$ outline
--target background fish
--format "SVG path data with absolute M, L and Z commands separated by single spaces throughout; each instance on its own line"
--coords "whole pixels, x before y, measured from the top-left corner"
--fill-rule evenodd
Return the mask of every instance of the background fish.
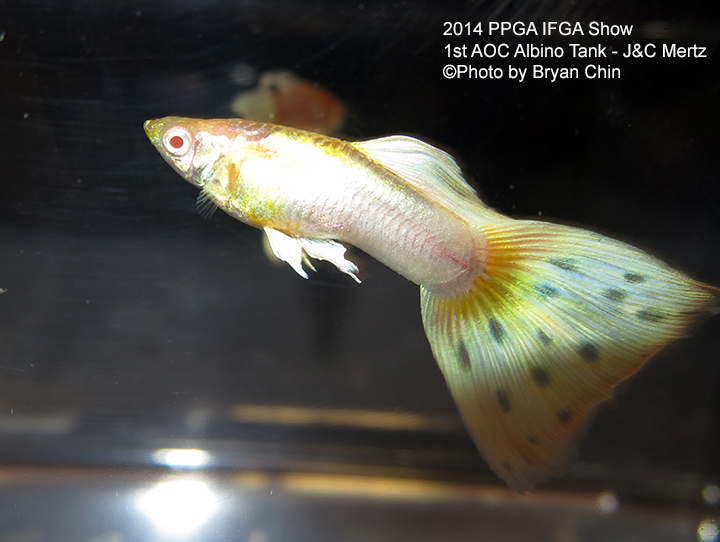
M 303 79 L 288 71 L 282 70 L 266 71 L 260 76 L 257 88 L 238 94 L 231 103 L 231 108 L 234 113 L 247 120 L 266 122 L 327 134 L 334 134 L 341 128 L 345 115 L 345 107 L 341 100 L 328 90 L 313 82 Z
M 719 311 L 720 290 L 693 280 L 634 247 L 585 230 L 548 223 L 508 218 L 488 208 L 464 180 L 459 167 L 447 153 L 416 139 L 399 135 L 354 144 L 304 131 L 242 120 L 203 120 L 169 117 L 144 123 L 147 135 L 168 163 L 188 181 L 202 189 L 199 203 L 216 205 L 235 218 L 264 230 L 274 253 L 304 277 L 311 258 L 327 260 L 359 282 L 356 266 L 345 258 L 344 242 L 357 246 L 421 287 L 421 308 L 426 335 L 466 425 L 485 459 L 500 477 L 518 491 L 529 490 L 552 475 L 559 474 L 578 433 L 598 403 L 609 397 L 614 386 L 635 372 L 662 346 L 681 336 L 703 316 Z

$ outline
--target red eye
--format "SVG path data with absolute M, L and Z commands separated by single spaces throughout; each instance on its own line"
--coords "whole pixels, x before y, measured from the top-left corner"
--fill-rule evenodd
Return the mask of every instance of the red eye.
M 173 155 L 179 157 L 186 155 L 191 149 L 191 145 L 192 139 L 189 133 L 183 128 L 175 127 L 168 130 L 164 137 L 164 144 L 166 149 Z

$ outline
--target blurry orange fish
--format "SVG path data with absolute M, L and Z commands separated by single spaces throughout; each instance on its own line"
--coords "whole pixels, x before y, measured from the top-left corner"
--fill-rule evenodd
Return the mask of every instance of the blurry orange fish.
M 202 189 L 199 201 L 213 203 L 235 218 L 265 231 L 274 253 L 304 277 L 311 258 L 327 260 L 358 282 L 356 265 L 346 259 L 342 241 L 356 246 L 420 286 L 423 324 L 433 352 L 466 425 L 485 459 L 499 476 L 518 491 L 528 490 L 561 470 L 581 428 L 600 402 L 608 398 L 616 385 L 639 370 L 647 359 L 668 343 L 686 334 L 691 324 L 720 309 L 720 290 L 693 280 L 634 247 L 589 231 L 543 222 L 511 219 L 487 207 L 463 178 L 459 167 L 450 155 L 420 140 L 400 135 L 353 143 L 294 129 L 242 120 L 203 120 L 171 117 L 145 122 L 145 132 L 167 162 L 189 182 Z
M 285 126 L 327 134 L 335 134 L 343 123 L 345 108 L 342 102 L 333 94 L 315 83 L 302 79 L 287 71 L 268 71 L 261 75 L 256 89 L 242 93 L 235 97 L 231 105 L 232 112 L 247 120 L 273 123 Z

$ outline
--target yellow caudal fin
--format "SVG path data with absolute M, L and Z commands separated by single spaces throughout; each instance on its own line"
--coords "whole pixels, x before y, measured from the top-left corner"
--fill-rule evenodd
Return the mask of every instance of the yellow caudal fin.
M 687 333 L 689 327 L 705 314 L 719 311 L 720 290 L 692 280 L 643 252 L 628 245 L 588 231 L 546 223 L 510 220 L 482 228 L 489 249 L 486 267 L 466 294 L 436 295 L 428 289 L 421 288 L 423 321 L 430 344 L 466 425 L 487 462 L 501 478 L 518 491 L 528 490 L 551 476 L 559 474 L 569 452 L 574 448 L 576 436 L 598 403 L 608 398 L 616 384 L 638 371 L 648 358 L 669 342 Z

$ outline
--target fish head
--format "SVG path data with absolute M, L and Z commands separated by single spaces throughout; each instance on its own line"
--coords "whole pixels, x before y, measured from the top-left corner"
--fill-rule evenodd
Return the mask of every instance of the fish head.
M 234 139 L 225 126 L 218 126 L 215 121 L 177 117 L 167 117 L 159 119 L 145 121 L 144 128 L 147 136 L 162 156 L 185 180 L 198 187 L 202 187 L 213 178 L 216 170 L 232 147 Z

